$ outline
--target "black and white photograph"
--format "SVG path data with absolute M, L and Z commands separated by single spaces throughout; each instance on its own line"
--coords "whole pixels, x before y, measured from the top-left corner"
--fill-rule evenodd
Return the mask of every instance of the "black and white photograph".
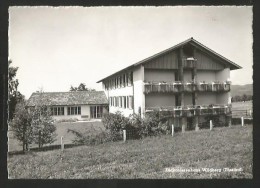
M 93 7 L 71 6 L 9 6 L 8 46 L 8 153 L 7 157 L 8 179 L 253 179 L 253 6 L 99 6 Z

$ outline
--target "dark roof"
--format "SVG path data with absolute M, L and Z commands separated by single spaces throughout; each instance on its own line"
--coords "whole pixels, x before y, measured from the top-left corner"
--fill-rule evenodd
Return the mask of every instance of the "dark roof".
M 108 104 L 108 101 L 104 91 L 74 91 L 70 92 L 50 92 L 36 93 L 32 93 L 32 94 L 28 100 L 27 105 L 28 106 L 34 106 L 40 104 L 40 103 L 46 105 L 65 105 L 63 106 L 70 105 L 80 105 L 89 104 L 87 105 L 94 104 Z
M 191 37 L 191 38 L 188 39 L 172 47 L 160 52 L 149 57 L 140 61 L 125 68 L 116 72 L 115 73 L 104 78 L 98 81 L 97 83 L 101 82 L 106 79 L 122 71 L 124 71 L 130 68 L 132 68 L 148 62 L 153 59 L 158 57 L 171 51 L 174 50 L 178 49 L 180 47 L 189 43 L 205 51 L 211 55 L 222 60 L 224 62 L 229 65 L 231 70 L 238 69 L 242 68 L 242 67 L 233 62 L 219 54 L 202 44 Z

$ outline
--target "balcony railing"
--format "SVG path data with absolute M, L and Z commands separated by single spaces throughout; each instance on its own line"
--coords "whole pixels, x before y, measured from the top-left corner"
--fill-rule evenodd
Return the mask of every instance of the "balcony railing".
M 193 91 L 203 92 L 207 91 L 214 92 L 225 92 L 230 91 L 230 82 L 213 82 L 209 83 L 203 82 L 198 83 L 194 82 L 188 82 L 184 83 L 184 82 L 177 81 L 175 82 L 145 82 L 144 85 L 144 92 L 145 94 L 154 93 L 176 93 L 184 91 L 185 92 L 195 92 Z
M 229 105 L 208 105 L 210 106 L 204 105 L 196 105 L 194 106 L 180 106 L 172 107 L 174 106 L 162 107 L 152 107 L 146 108 L 146 113 L 148 113 L 154 111 L 158 111 L 161 113 L 169 115 L 167 116 L 176 117 L 190 117 L 194 116 L 213 115 L 230 115 L 231 113 L 231 106 Z
M 183 84 L 180 82 L 175 82 L 171 83 L 161 82 L 158 83 L 154 82 L 147 82 L 149 83 L 144 83 L 145 88 L 144 91 L 145 94 L 154 93 L 176 93 L 182 91 Z

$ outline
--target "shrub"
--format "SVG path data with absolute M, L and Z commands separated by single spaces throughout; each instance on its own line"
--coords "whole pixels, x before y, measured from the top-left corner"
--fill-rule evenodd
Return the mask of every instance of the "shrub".
M 207 115 L 209 116 L 205 116 L 205 121 L 200 124 L 200 128 L 209 128 L 210 124 L 210 121 L 211 119 L 214 126 L 215 127 L 221 127 L 226 126 L 226 125 L 225 121 L 223 121 L 221 120 L 221 116 L 219 115 L 216 116 L 212 115 Z
M 38 144 L 39 148 L 43 148 L 41 147 L 45 144 L 49 144 L 53 143 L 56 139 L 57 134 L 55 133 L 56 129 L 55 124 L 54 126 L 54 121 L 51 115 L 50 109 L 46 108 L 48 107 L 43 105 L 41 106 L 37 106 L 33 109 L 31 109 L 32 121 L 33 132 L 34 138 L 34 143 Z
M 109 132 L 110 131 L 104 131 L 100 129 L 100 130 L 98 133 L 93 127 L 93 125 L 92 125 L 90 130 L 89 131 L 84 133 L 80 132 L 77 131 L 72 129 L 68 129 L 67 132 L 70 132 L 76 136 L 77 137 L 73 140 L 71 141 L 75 144 L 80 145 L 82 144 L 87 145 L 96 145 L 111 141 L 113 141 L 113 138 Z
M 114 114 L 110 113 L 111 114 L 104 114 L 102 121 L 105 127 L 109 132 L 111 136 L 113 141 L 115 141 L 121 139 L 121 133 L 123 129 L 130 129 L 131 127 L 129 120 L 129 118 L 124 117 L 121 112 L 120 113 L 119 111 Z
M 28 145 L 32 143 L 33 139 L 33 133 L 32 131 L 33 129 L 31 125 L 32 118 L 25 107 L 25 103 L 23 102 L 19 103 L 18 103 L 15 108 L 14 117 L 10 123 L 11 132 L 12 131 L 13 131 L 15 138 L 22 143 L 23 147 L 23 151 L 28 150 Z
M 126 129 L 127 139 L 137 139 L 149 136 L 151 136 L 163 134 L 170 134 L 171 132 L 171 128 L 168 122 L 167 113 L 166 115 L 158 113 L 160 112 L 158 111 L 154 111 L 147 114 L 146 114 L 145 118 L 142 118 L 140 114 L 133 114 L 129 116 L 129 118 L 125 117 L 120 113 L 122 112 L 116 112 L 115 114 L 109 113 L 111 114 L 105 114 L 102 120 L 103 123 L 105 127 L 109 132 L 111 136 L 113 141 L 118 140 L 122 140 L 122 130 Z
M 167 114 L 160 113 L 159 111 L 153 111 L 149 113 L 148 113 L 144 119 L 144 125 L 142 126 L 143 130 L 143 135 L 146 136 L 150 136 L 162 134 L 168 134 L 171 132 L 171 128 L 168 122 Z

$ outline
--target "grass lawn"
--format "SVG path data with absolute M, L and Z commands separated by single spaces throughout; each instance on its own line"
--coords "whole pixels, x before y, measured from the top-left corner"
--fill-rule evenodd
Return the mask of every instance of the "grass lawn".
M 102 123 L 97 121 L 95 122 L 67 122 L 57 123 L 55 124 L 57 129 L 56 130 L 57 137 L 55 138 L 57 139 L 52 145 L 60 144 L 60 139 L 62 135 L 64 144 L 71 144 L 73 139 L 74 139 L 75 135 L 67 132 L 68 129 L 72 129 L 83 133 L 86 132 L 95 131 L 95 132 L 100 130 L 101 129 L 105 129 Z M 8 135 L 9 140 L 8 143 L 9 150 L 7 151 L 18 151 L 22 150 L 22 146 L 13 136 L 11 132 L 9 132 Z M 37 147 L 37 145 L 32 145 L 29 147 Z
M 62 152 L 59 150 L 40 152 L 33 152 L 22 155 L 13 155 L 8 157 L 8 162 L 9 178 L 65 178 L 63 179 L 72 178 L 160 178 L 252 178 L 252 160 L 253 156 L 252 131 L 252 125 L 247 125 L 243 127 L 239 126 L 216 128 L 211 131 L 207 130 L 193 131 L 188 131 L 184 133 L 176 133 L 173 138 L 169 135 L 157 137 L 149 137 L 142 140 L 130 140 L 125 143 L 121 142 L 107 143 L 95 146 L 82 146 L 66 149 Z M 195 169 L 210 168 L 223 170 L 224 168 L 237 169 L 242 168 L 242 172 L 215 172 L 211 173 L 207 172 L 167 172 L 165 168 L 182 168 L 186 169 L 191 168 Z

